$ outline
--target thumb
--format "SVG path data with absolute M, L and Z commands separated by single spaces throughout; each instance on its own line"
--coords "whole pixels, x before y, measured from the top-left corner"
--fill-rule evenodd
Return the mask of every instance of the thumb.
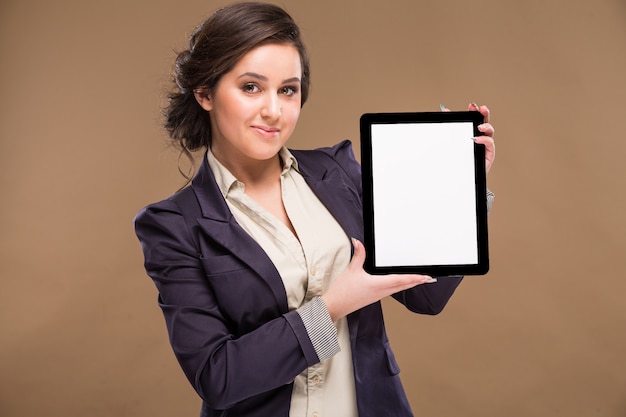
M 351 240 L 354 249 L 354 253 L 351 261 L 350 266 L 361 268 L 363 268 L 364 260 L 365 262 L 366 254 L 365 249 L 362 243 L 357 238 L 352 238 Z

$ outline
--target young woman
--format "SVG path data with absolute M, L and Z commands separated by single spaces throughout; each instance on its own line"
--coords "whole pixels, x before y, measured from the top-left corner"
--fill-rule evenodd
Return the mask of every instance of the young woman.
M 308 94 L 310 76 L 308 56 L 296 24 L 284 10 L 271 4 L 239 3 L 220 9 L 194 31 L 188 49 L 178 56 L 175 69 L 176 91 L 170 95 L 165 126 L 171 137 L 184 150 L 206 149 L 206 155 L 190 186 L 163 201 L 147 207 L 136 216 L 136 231 L 144 250 L 146 270 L 156 284 L 172 347 L 187 377 L 203 400 L 201 416 L 344 417 L 412 416 L 398 376 L 399 369 L 385 334 L 380 299 L 391 295 L 415 313 L 438 314 L 462 279 L 450 277 L 439 279 L 418 275 L 370 276 L 362 269 L 364 258 L 360 168 L 348 142 L 317 150 L 297 151 L 286 148 Z M 487 170 L 494 158 L 493 127 L 487 122 L 481 128 L 485 136 L 476 139 L 487 146 Z M 482 112 L 488 122 L 488 108 L 470 105 L 470 109 Z

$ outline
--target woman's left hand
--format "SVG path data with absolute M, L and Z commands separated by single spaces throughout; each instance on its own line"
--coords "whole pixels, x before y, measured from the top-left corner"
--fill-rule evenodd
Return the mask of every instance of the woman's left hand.
M 493 138 L 495 130 L 493 126 L 490 123 L 490 112 L 487 106 L 483 105 L 478 105 L 475 103 L 470 103 L 467 110 L 474 111 L 478 111 L 484 116 L 484 123 L 478 126 L 478 130 L 484 135 L 475 137 L 475 142 L 481 144 L 485 145 L 485 164 L 486 172 L 489 172 L 495 159 L 495 143 Z M 450 110 L 442 106 L 442 111 L 450 111 Z
M 474 140 L 478 143 L 485 145 L 485 162 L 486 172 L 489 172 L 495 159 L 495 143 L 493 138 L 495 130 L 493 126 L 490 123 L 490 112 L 487 106 L 483 105 L 480 106 L 474 103 L 470 103 L 469 110 L 475 110 L 480 112 L 484 118 L 484 123 L 478 126 L 478 130 L 483 133 L 483 136 L 477 136 Z

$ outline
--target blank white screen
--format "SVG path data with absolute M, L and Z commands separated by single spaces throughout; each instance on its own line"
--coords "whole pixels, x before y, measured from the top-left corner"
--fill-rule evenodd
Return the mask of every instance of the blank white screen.
M 447 123 L 420 123 L 374 124 L 371 128 L 375 245 L 376 249 L 374 262 L 377 267 L 394 266 L 477 264 L 478 260 L 474 159 L 473 125 L 470 121 Z

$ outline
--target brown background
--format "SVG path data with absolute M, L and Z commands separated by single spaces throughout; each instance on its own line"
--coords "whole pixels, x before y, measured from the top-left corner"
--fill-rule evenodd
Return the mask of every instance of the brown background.
M 459 416 L 626 416 L 625 188 L 626 6 L 624 0 L 520 1 L 286 0 L 282 3 L 301 25 L 313 59 L 313 91 L 290 145 L 297 148 L 330 145 L 344 138 L 353 138 L 358 153 L 358 117 L 364 112 L 437 110 L 440 102 L 454 109 L 465 109 L 469 100 L 491 106 L 499 153 L 488 183 L 498 196 L 490 220 L 492 268 L 488 276 L 468 278 L 440 317 L 414 316 L 386 299 L 387 323 L 411 403 L 418 415 L 436 417 Z M 198 416 L 199 402 L 171 354 L 153 285 L 144 273 L 140 249 L 132 229 L 132 216 L 144 205 L 167 196 L 183 184 L 176 168 L 176 154 L 168 149 L 159 125 L 159 113 L 175 50 L 183 47 L 191 28 L 224 2 L 204 0 L 162 1 L 1 0 L 0 5 L 0 190 L 0 416 Z

